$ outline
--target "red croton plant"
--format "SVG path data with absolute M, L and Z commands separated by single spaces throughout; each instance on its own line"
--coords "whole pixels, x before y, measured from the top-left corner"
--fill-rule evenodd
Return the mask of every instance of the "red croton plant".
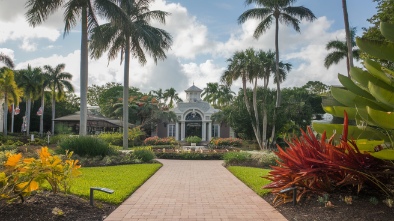
M 345 112 L 343 133 L 339 144 L 333 145 L 333 135 L 327 142 L 325 132 L 318 140 L 309 126 L 306 133 L 301 128 L 302 136 L 294 139 L 287 141 L 288 147 L 283 150 L 279 145 L 276 154 L 280 159 L 277 166 L 272 166 L 272 170 L 266 178 L 273 182 L 263 187 L 265 188 L 272 189 L 272 193 L 277 195 L 273 203 L 276 205 L 292 201 L 292 192 L 280 193 L 280 191 L 290 187 L 297 187 L 297 202 L 307 193 L 321 194 L 325 193 L 329 193 L 341 187 L 348 186 L 357 188 L 358 193 L 361 190 L 364 184 L 368 184 L 379 189 L 389 196 L 392 194 L 385 183 L 394 171 L 393 162 L 385 161 L 373 157 L 367 153 L 361 153 L 353 140 L 348 141 L 348 120 L 347 113 Z

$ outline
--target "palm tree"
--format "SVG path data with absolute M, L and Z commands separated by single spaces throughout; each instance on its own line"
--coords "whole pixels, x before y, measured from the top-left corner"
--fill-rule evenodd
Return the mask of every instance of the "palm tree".
M 338 64 L 343 58 L 346 58 L 346 60 L 348 76 L 350 76 L 350 69 L 351 65 L 349 61 L 353 59 L 348 58 L 348 50 L 347 43 L 346 41 L 332 40 L 327 43 L 326 47 L 327 51 L 333 49 L 333 51 L 328 54 L 325 59 L 324 64 L 324 65 L 327 69 L 334 64 Z M 359 60 L 360 51 L 358 48 L 354 48 L 356 45 L 355 39 L 355 35 L 356 29 L 352 27 L 351 34 L 351 47 L 355 49 L 352 50 L 352 54 L 356 60 Z
M 92 33 L 91 48 L 91 57 L 99 58 L 104 52 L 108 50 L 108 59 L 113 60 L 121 51 L 121 60 L 124 60 L 124 80 L 123 103 L 123 148 L 128 149 L 128 110 L 129 84 L 129 72 L 130 54 L 138 59 L 142 66 L 147 62 L 145 52 L 149 53 L 153 58 L 156 64 L 158 59 L 166 59 L 165 50 L 169 49 L 172 42 L 172 38 L 169 33 L 161 29 L 153 27 L 148 22 L 152 20 L 157 20 L 162 23 L 165 23 L 165 18 L 169 13 L 158 10 L 152 11 L 148 10 L 151 0 L 120 0 L 116 1 L 104 0 L 96 1 L 96 5 L 98 9 L 110 22 L 102 25 L 94 29 Z
M 2 125 L 3 127 L 3 132 L 5 136 L 7 135 L 7 131 L 8 129 L 7 124 L 8 106 L 8 102 L 10 101 L 15 104 L 18 104 L 20 98 L 22 94 L 22 92 L 18 87 L 14 79 L 14 73 L 11 69 L 4 67 L 0 69 L 0 92 L 3 96 L 4 98 L 3 115 L 3 121 L 4 125 Z
M 23 95 L 26 100 L 26 110 L 25 114 L 26 118 L 26 134 L 29 135 L 30 133 L 30 122 L 31 108 L 31 104 L 32 100 L 34 100 L 39 96 L 40 92 L 40 86 L 42 83 L 42 77 L 41 79 L 42 72 L 41 68 L 36 68 L 32 69 L 32 68 L 29 64 L 27 68 L 27 69 L 20 70 L 17 76 L 18 87 L 22 89 L 23 91 Z
M 239 16 L 238 21 L 241 24 L 245 22 L 249 19 L 260 19 L 262 20 L 258 25 L 254 33 L 254 37 L 257 38 L 266 31 L 268 30 L 274 19 L 275 23 L 275 42 L 276 64 L 276 78 L 279 79 L 279 46 L 278 42 L 279 32 L 279 22 L 284 23 L 287 25 L 291 25 L 297 32 L 300 32 L 300 20 L 305 19 L 308 21 L 312 21 L 316 19 L 315 15 L 309 9 L 302 6 L 290 6 L 297 0 L 247 0 L 244 2 L 248 5 L 253 4 L 261 8 L 257 8 L 249 9 Z M 280 107 L 281 96 L 280 95 L 280 81 L 277 81 L 277 95 L 276 108 Z
M 350 76 L 350 68 L 348 67 L 353 67 L 353 52 L 352 48 L 354 47 L 353 44 L 353 42 L 354 34 L 352 34 L 349 26 L 349 23 L 346 0 L 342 0 L 342 4 L 344 17 L 345 30 L 346 34 L 346 41 L 347 51 L 347 55 L 348 73 L 349 78 Z
M 251 119 L 253 131 L 254 131 L 256 139 L 260 148 L 262 148 L 261 133 L 260 134 L 259 119 L 258 114 L 256 111 L 253 120 L 251 107 L 247 93 L 247 88 L 246 84 L 248 80 L 250 82 L 254 85 L 255 89 L 257 85 L 258 67 L 257 59 L 255 55 L 255 51 L 251 48 L 241 52 L 235 52 L 232 58 L 228 59 L 229 64 L 226 71 L 221 77 L 221 81 L 227 85 L 231 85 L 235 81 L 241 78 L 242 84 L 243 85 L 244 101 L 247 110 Z M 254 89 L 253 94 L 253 104 L 256 104 L 256 98 L 255 94 L 256 92 Z M 252 106 L 255 107 L 255 105 Z
M 44 68 L 48 77 L 47 82 L 49 89 L 50 87 L 52 98 L 52 120 L 51 133 L 54 134 L 54 130 L 55 108 L 55 103 L 63 98 L 67 89 L 68 92 L 72 92 L 75 90 L 70 82 L 72 78 L 71 74 L 67 72 L 62 72 L 65 68 L 65 64 L 59 64 L 54 68 L 48 65 L 45 65 Z
M 174 102 L 178 103 L 178 102 L 183 101 L 181 100 L 183 99 L 179 98 L 179 96 L 175 89 L 171 87 L 171 88 L 165 90 L 164 94 L 164 98 L 166 99 L 168 103 L 168 107 L 171 108 L 175 107 L 174 106 Z
M 34 27 L 40 24 L 59 8 L 65 6 L 64 17 L 65 24 L 64 31 L 64 36 L 69 33 L 72 27 L 76 26 L 78 16 L 81 16 L 81 28 L 82 32 L 81 39 L 81 51 L 80 74 L 80 99 L 81 97 L 80 110 L 81 116 L 80 123 L 80 127 L 79 131 L 80 135 L 86 135 L 87 129 L 87 102 L 88 68 L 88 30 L 94 27 L 98 26 L 93 5 L 92 0 L 50 0 L 52 1 L 44 0 L 27 0 L 26 7 L 28 10 L 26 14 L 28 23 Z
M 218 102 L 217 103 L 219 107 L 220 108 L 224 106 L 229 106 L 232 101 L 234 97 L 235 93 L 236 92 L 231 91 L 231 89 L 229 85 L 220 85 L 217 97 Z
M 164 99 L 164 93 L 162 89 L 161 88 L 158 90 L 152 90 L 151 92 L 155 98 L 159 101 L 159 104 L 162 104 Z
M 207 83 L 207 87 L 203 89 L 203 91 L 201 95 L 204 96 L 203 100 L 208 102 L 213 105 L 215 105 L 217 101 L 218 97 L 219 89 L 219 84 L 217 83 Z
M 8 56 L 2 53 L 0 53 L 0 62 L 2 62 L 7 66 L 5 67 L 14 68 L 14 63 L 12 59 Z

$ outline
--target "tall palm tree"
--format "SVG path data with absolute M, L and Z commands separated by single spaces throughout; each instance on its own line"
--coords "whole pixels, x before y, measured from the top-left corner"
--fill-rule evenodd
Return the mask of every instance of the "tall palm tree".
M 232 91 L 229 85 L 220 85 L 217 97 L 218 102 L 217 103 L 219 107 L 220 108 L 224 106 L 229 106 L 232 101 L 234 97 L 235 93 L 235 92 Z
M 8 56 L 2 53 L 0 53 L 0 62 L 3 62 L 4 63 L 6 67 L 13 68 L 14 68 L 14 63 L 12 59 Z
M 169 49 L 172 42 L 172 38 L 169 33 L 161 29 L 153 27 L 148 22 L 152 20 L 157 20 L 162 23 L 165 23 L 165 17 L 170 14 L 159 10 L 149 11 L 149 5 L 153 0 L 120 0 L 116 1 L 106 0 L 96 0 L 96 5 L 98 9 L 110 22 L 93 29 L 91 44 L 91 56 L 97 58 L 101 57 L 104 52 L 108 50 L 108 59 L 111 60 L 117 57 L 118 53 L 121 52 L 121 60 L 124 60 L 124 80 L 123 103 L 123 148 L 128 149 L 128 110 L 129 84 L 129 73 L 130 55 L 137 58 L 142 66 L 147 62 L 145 52 L 149 53 L 153 58 L 156 64 L 158 59 L 166 59 L 165 50 Z
M 55 121 L 54 123 L 55 115 L 55 103 L 63 98 L 67 89 L 68 92 L 72 92 L 75 90 L 70 82 L 72 78 L 72 74 L 71 74 L 67 72 L 63 72 L 65 68 L 65 64 L 59 64 L 54 68 L 48 65 L 45 65 L 44 68 L 48 77 L 47 82 L 49 89 L 50 87 L 52 98 L 52 120 L 51 133 L 54 134 L 54 127 Z
M 247 93 L 247 81 L 251 82 L 256 88 L 257 84 L 258 64 L 256 61 L 255 51 L 251 48 L 244 51 L 234 53 L 233 57 L 226 61 L 229 62 L 227 69 L 221 77 L 221 81 L 229 85 L 230 85 L 235 81 L 241 78 L 243 91 L 244 95 L 244 101 L 247 110 L 251 119 L 253 131 L 254 131 L 256 139 L 260 148 L 262 148 L 262 143 L 260 130 L 258 113 L 254 112 L 254 118 L 253 120 L 251 107 Z M 255 94 L 256 92 L 254 89 L 253 94 L 253 104 L 257 103 Z
M 40 92 L 40 86 L 42 83 L 42 77 L 41 79 L 42 72 L 41 68 L 37 68 L 39 67 L 33 69 L 29 64 L 27 68 L 27 69 L 20 70 L 16 77 L 17 78 L 16 82 L 18 83 L 18 87 L 22 89 L 23 91 L 23 95 L 26 101 L 26 110 L 25 114 L 26 118 L 26 134 L 29 135 L 30 133 L 30 124 L 31 106 L 32 100 L 34 100 L 39 96 Z
M 348 52 L 347 41 L 331 40 L 326 45 L 326 50 L 330 50 L 334 49 L 326 56 L 324 61 L 324 65 L 327 69 L 334 64 L 338 64 L 342 59 L 346 58 L 346 60 L 348 76 L 350 76 L 350 69 L 351 65 L 349 61 L 354 59 L 352 59 L 348 58 Z M 353 48 L 356 47 L 355 36 L 356 29 L 352 27 L 351 34 L 351 40 L 352 54 L 356 60 L 359 60 L 360 50 L 357 48 Z
M 22 96 L 22 92 L 18 87 L 14 79 L 14 74 L 12 70 L 8 68 L 4 67 L 0 69 L 0 94 L 4 97 L 3 116 L 3 132 L 5 136 L 7 135 L 7 131 L 8 129 L 7 125 L 8 107 L 8 102 L 10 101 L 15 104 L 17 105 L 19 102 L 20 97 Z
M 164 93 L 162 89 L 161 88 L 157 90 L 152 90 L 151 92 L 155 98 L 159 101 L 159 105 L 163 104 L 164 97 Z
M 300 20 L 305 19 L 308 21 L 312 21 L 316 19 L 315 15 L 308 8 L 301 6 L 291 6 L 297 0 L 247 0 L 244 2 L 248 5 L 255 4 L 258 8 L 249 9 L 239 16 L 238 21 L 241 24 L 245 22 L 249 19 L 257 19 L 261 20 L 254 32 L 254 37 L 257 38 L 262 34 L 269 29 L 273 21 L 275 21 L 275 42 L 276 64 L 276 78 L 279 79 L 279 69 L 280 71 L 279 62 L 279 45 L 278 41 L 279 33 L 279 22 L 283 23 L 287 25 L 291 25 L 297 32 L 300 32 Z M 277 81 L 277 96 L 276 107 L 279 107 L 281 99 L 280 92 L 280 81 Z
M 171 108 L 175 107 L 174 106 L 174 102 L 177 102 L 175 103 L 182 101 L 182 100 L 179 96 L 175 89 L 171 87 L 171 88 L 165 90 L 164 94 L 164 98 L 166 99 L 168 103 L 168 107 Z
M 348 75 L 350 78 L 350 68 L 348 67 L 353 67 L 353 50 L 352 50 L 354 46 L 353 45 L 353 37 L 349 26 L 349 22 L 347 8 L 347 4 L 346 0 L 342 0 L 342 4 L 344 17 L 345 30 L 346 34 L 346 38 L 347 54 L 346 59 L 347 57 L 348 71 Z
M 79 131 L 80 135 L 86 135 L 87 129 L 87 96 L 88 74 L 88 30 L 99 25 L 96 19 L 94 6 L 91 0 L 50 0 L 52 1 L 44 0 L 27 0 L 25 5 L 28 10 L 26 14 L 29 24 L 34 27 L 40 24 L 59 8 L 64 6 L 64 19 L 65 23 L 64 32 L 64 37 L 77 23 L 77 19 L 80 15 L 81 21 L 81 28 L 82 32 L 81 39 L 81 51 L 80 74 L 80 99 L 81 97 L 80 110 L 81 115 L 80 124 L 80 129 Z
M 203 89 L 203 91 L 201 95 L 204 96 L 203 99 L 203 100 L 208 102 L 213 105 L 215 105 L 217 101 L 218 97 L 219 89 L 219 84 L 217 83 L 207 83 L 207 87 Z

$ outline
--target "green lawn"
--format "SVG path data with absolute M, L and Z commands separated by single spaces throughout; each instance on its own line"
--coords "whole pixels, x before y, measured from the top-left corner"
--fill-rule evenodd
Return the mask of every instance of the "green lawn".
M 103 187 L 111 189 L 115 191 L 113 194 L 108 194 L 98 191 L 94 191 L 94 199 L 115 204 L 120 204 L 128 197 L 161 167 L 161 164 L 134 164 L 132 165 L 111 166 L 103 167 L 91 167 L 81 168 L 82 175 L 75 180 L 71 187 L 71 193 L 88 198 L 90 193 L 90 187 Z
M 265 185 L 272 182 L 268 180 L 260 177 L 265 176 L 266 176 L 270 170 L 268 169 L 264 169 L 248 167 L 236 166 L 229 166 L 227 169 L 240 180 L 244 183 L 259 195 L 262 196 L 270 192 L 270 190 L 261 188 Z

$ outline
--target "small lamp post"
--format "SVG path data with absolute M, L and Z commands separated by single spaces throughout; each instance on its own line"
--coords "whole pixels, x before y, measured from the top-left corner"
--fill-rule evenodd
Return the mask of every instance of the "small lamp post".
M 47 142 L 49 146 L 51 133 L 49 130 L 47 133 Z

